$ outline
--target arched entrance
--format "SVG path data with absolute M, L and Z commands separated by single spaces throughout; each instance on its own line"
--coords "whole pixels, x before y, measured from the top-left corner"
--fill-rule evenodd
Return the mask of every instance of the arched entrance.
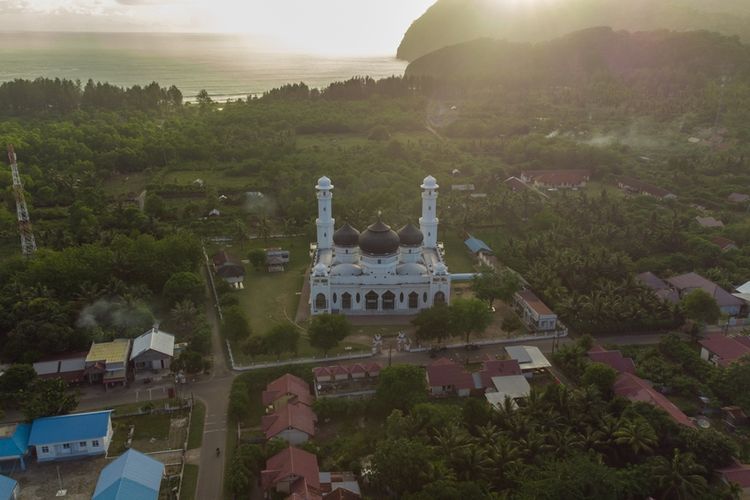
M 444 305 L 446 302 L 445 294 L 441 291 L 439 291 L 435 293 L 433 303 L 434 306 L 440 305 Z
M 369 291 L 365 296 L 365 302 L 366 310 L 378 310 L 378 301 L 379 297 L 377 293 L 373 291 Z
M 412 309 L 417 309 L 419 306 L 419 297 L 418 293 L 414 292 L 411 292 L 408 297 L 409 297 L 409 308 Z
M 327 301 L 326 296 L 322 293 L 320 293 L 316 295 L 315 302 L 315 306 L 316 310 L 326 310 L 327 308 Z
M 345 292 L 341 297 L 341 305 L 342 309 L 347 310 L 351 309 L 352 297 L 348 292 Z
M 395 294 L 390 291 L 386 291 L 382 297 L 383 304 L 382 305 L 383 310 L 391 310 L 395 309 Z

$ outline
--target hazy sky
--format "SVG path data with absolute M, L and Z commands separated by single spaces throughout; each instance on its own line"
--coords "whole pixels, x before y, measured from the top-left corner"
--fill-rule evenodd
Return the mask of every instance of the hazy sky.
M 420 16 L 435 0 L 0 0 L 0 31 L 40 30 L 45 31 L 156 31 L 179 32 L 220 32 L 243 33 L 271 38 L 291 48 L 315 52 L 334 53 L 393 54 L 403 34 L 413 20 Z

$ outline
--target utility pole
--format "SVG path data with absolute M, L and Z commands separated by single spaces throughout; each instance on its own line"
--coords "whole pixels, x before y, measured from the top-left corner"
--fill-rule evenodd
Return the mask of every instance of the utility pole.
M 16 155 L 12 144 L 9 144 L 7 150 L 11 169 L 13 182 L 13 189 L 15 198 L 22 253 L 26 257 L 32 257 L 37 249 L 36 243 L 32 228 L 27 205 L 24 197 L 22 180 L 18 171 Z

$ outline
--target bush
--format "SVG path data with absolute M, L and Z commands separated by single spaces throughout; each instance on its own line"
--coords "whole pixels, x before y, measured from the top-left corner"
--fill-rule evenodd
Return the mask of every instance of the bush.
M 163 288 L 163 294 L 171 306 L 184 300 L 189 300 L 197 305 L 204 303 L 205 291 L 203 283 L 201 279 L 196 273 L 190 272 L 179 272 L 170 276 Z
M 243 312 L 239 306 L 233 306 L 226 308 L 223 312 L 224 320 L 222 326 L 222 330 L 226 338 L 232 341 L 240 341 L 246 339 L 250 336 L 251 332 L 248 322 Z

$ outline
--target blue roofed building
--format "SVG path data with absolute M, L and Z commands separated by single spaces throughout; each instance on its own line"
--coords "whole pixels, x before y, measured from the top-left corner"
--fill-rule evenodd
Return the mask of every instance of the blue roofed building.
M 6 476 L 0 475 L 0 500 L 17 500 L 19 493 L 19 488 L 18 483 L 14 480 Z
M 138 451 L 131 449 L 126 452 L 104 468 L 100 474 L 92 500 L 158 500 L 162 478 L 164 473 L 164 464 Z
M 113 431 L 111 421 L 111 410 L 40 418 L 33 421 L 28 444 L 35 447 L 38 461 L 42 462 L 105 454 L 110 444 Z
M 31 426 L 30 424 L 11 424 L 7 425 L 0 425 L 0 467 L 6 465 L 6 462 L 18 461 L 21 470 L 25 470 L 25 461 L 24 457 L 28 454 L 28 444 Z
M 469 251 L 476 257 L 479 263 L 492 269 L 498 269 L 498 263 L 493 251 L 485 242 L 467 233 L 467 238 L 464 242 Z

